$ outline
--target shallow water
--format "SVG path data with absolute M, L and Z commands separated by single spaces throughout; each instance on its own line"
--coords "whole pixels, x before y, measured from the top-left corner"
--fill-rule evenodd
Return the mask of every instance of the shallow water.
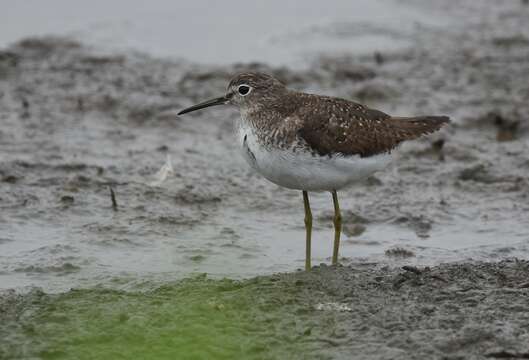
M 303 267 L 304 243 L 302 200 L 298 192 L 277 188 L 250 171 L 237 152 L 231 133 L 235 109 L 221 108 L 176 118 L 177 110 L 196 101 L 221 94 L 231 74 L 247 67 L 273 72 L 294 88 L 354 98 L 394 114 L 437 113 L 450 114 L 455 124 L 437 135 L 402 147 L 393 166 L 369 181 L 339 194 L 346 222 L 341 253 L 344 262 L 374 262 L 392 265 L 414 264 L 427 265 L 460 260 L 493 260 L 508 256 L 527 257 L 529 232 L 523 224 L 527 219 L 527 129 L 519 114 L 528 106 L 522 95 L 528 93 L 526 82 L 519 81 L 527 70 L 527 42 L 522 41 L 527 28 L 515 15 L 528 9 L 515 3 L 496 8 L 496 13 L 466 5 L 470 15 L 466 30 L 426 26 L 406 38 L 415 47 L 382 52 L 380 60 L 370 55 L 338 55 L 315 58 L 306 70 L 279 68 L 261 64 L 212 67 L 130 53 L 119 53 L 83 48 L 71 40 L 51 39 L 26 41 L 12 47 L 2 57 L 0 97 L 1 141 L 0 288 L 26 289 L 36 285 L 50 292 L 97 284 L 129 289 L 145 281 L 161 283 L 197 272 L 219 277 L 243 278 Z M 329 262 L 332 243 L 331 200 L 329 194 L 310 195 L 316 220 L 313 247 L 313 263 Z M 162 183 L 152 185 L 168 155 L 174 170 Z M 497 120 L 520 123 L 516 130 L 502 130 Z M 422 11 L 442 12 L 449 18 L 452 10 L 415 5 Z M 111 185 L 117 193 L 118 211 L 112 209 L 109 191 Z M 514 140 L 497 142 L 498 132 L 507 131 Z M 501 17 L 504 27 L 491 26 Z M 508 74 L 499 70 L 508 63 Z M 431 146 L 438 139 L 444 146 Z
M 177 1 L 158 0 L 149 2 L 116 0 L 108 1 L 95 0 L 89 3 L 80 1 L 54 0 L 50 3 L 22 2 L 4 4 L 0 17 L 3 31 L 0 35 L 0 46 L 5 46 L 27 36 L 54 34 L 68 35 L 84 43 L 108 50 L 138 50 L 152 55 L 178 58 L 214 65 L 228 65 L 234 63 L 261 62 L 273 65 L 307 66 L 307 58 L 317 53 L 329 54 L 340 52 L 370 53 L 375 49 L 396 49 L 411 45 L 409 36 L 417 26 L 445 26 L 451 22 L 451 18 L 432 8 L 425 10 L 407 3 L 392 0 L 372 1 L 365 0 L 357 1 L 336 0 L 324 2 L 313 0 L 303 2 L 276 0 L 257 3 L 239 0 L 220 3 L 211 0 Z

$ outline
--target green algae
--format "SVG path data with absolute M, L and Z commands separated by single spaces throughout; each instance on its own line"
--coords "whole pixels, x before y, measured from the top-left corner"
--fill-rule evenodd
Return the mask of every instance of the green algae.
M 156 288 L 146 281 L 142 286 L 149 286 L 150 291 L 127 291 L 92 288 L 73 290 L 59 294 L 47 294 L 37 290 L 20 295 L 14 291 L 0 292 L 0 359 L 316 359 L 412 359 L 483 358 L 503 354 L 524 359 L 529 353 L 527 325 L 529 321 L 528 261 L 511 259 L 496 263 L 457 263 L 425 268 L 392 269 L 363 264 L 349 267 L 315 267 L 312 271 L 280 274 L 241 281 L 227 280 L 210 280 L 203 276 L 165 284 Z
M 301 303 L 296 295 L 298 288 L 276 281 L 272 278 L 256 279 L 240 282 L 229 280 L 209 280 L 202 276 L 166 285 L 148 292 L 129 292 L 96 288 L 76 290 L 54 295 L 40 294 L 27 301 L 16 317 L 16 326 L 12 326 L 8 336 L 0 347 L 0 358 L 85 359 L 273 359 L 287 358 L 294 359 L 309 358 L 315 354 L 307 338 L 311 326 L 296 318 L 295 314 L 311 311 L 310 305 Z

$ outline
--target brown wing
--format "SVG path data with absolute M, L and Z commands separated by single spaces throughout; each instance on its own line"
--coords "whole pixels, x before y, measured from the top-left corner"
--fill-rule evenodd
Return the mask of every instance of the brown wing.
M 358 155 L 366 157 L 382 153 L 389 152 L 402 142 L 406 140 L 411 140 L 440 129 L 442 125 L 449 122 L 448 116 L 429 116 L 405 118 L 396 118 L 377 110 L 371 109 L 356 103 L 342 99 L 326 97 L 317 97 L 313 95 L 306 95 L 309 96 L 295 112 L 295 116 L 299 117 L 301 125 L 297 134 L 305 141 L 312 150 L 323 156 L 338 153 L 346 155 Z

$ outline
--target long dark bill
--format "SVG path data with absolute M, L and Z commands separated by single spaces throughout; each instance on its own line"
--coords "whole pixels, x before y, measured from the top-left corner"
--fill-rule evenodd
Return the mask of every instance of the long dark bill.
M 227 103 L 229 99 L 227 96 L 223 96 L 217 98 L 211 99 L 192 106 L 180 111 L 177 115 L 181 115 L 187 113 L 201 109 L 212 106 L 222 105 Z

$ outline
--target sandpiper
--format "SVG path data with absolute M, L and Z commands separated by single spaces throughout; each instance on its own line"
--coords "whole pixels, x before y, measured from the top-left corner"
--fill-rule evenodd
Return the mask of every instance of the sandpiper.
M 394 117 L 385 113 L 345 99 L 304 93 L 291 90 L 273 76 L 256 72 L 246 72 L 237 75 L 230 80 L 225 95 L 203 102 L 180 111 L 178 115 L 217 105 L 233 105 L 239 107 L 241 117 L 236 122 L 238 145 L 249 165 L 268 180 L 283 187 L 302 191 L 305 212 L 306 248 L 305 269 L 311 270 L 311 248 L 312 216 L 308 195 L 309 191 L 331 191 L 334 208 L 334 236 L 332 264 L 337 265 L 342 221 L 338 200 L 337 191 L 357 182 L 386 167 L 391 160 L 393 150 L 401 143 L 438 130 L 450 120 L 447 116 Z

